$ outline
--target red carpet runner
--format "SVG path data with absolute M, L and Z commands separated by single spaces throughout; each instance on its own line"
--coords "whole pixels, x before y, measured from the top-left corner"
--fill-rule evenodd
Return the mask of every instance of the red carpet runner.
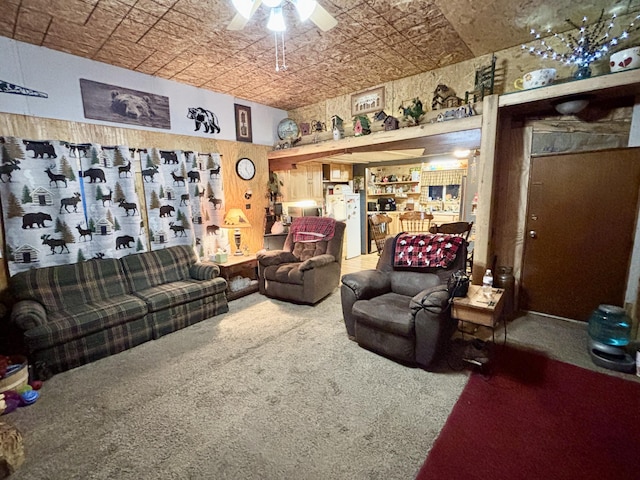
M 489 378 L 473 374 L 417 476 L 418 480 L 541 480 L 640 479 L 640 383 L 594 372 L 511 347 L 506 347 L 494 361 L 494 371 Z

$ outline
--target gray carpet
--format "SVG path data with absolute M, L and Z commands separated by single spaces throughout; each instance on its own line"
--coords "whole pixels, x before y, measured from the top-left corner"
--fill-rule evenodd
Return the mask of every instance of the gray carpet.
M 26 461 L 10 479 L 84 479 L 413 479 L 467 381 L 467 372 L 432 373 L 398 364 L 363 349 L 346 337 L 338 291 L 315 307 L 291 305 L 254 294 L 229 303 L 231 311 L 137 348 L 55 376 L 44 384 L 41 397 L 34 405 L 22 408 L 3 419 L 19 428 L 25 437 Z

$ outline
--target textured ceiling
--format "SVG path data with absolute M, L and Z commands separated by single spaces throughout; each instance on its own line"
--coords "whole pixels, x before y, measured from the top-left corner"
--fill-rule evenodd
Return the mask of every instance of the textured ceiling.
M 230 0 L 0 0 L 0 35 L 248 100 L 278 108 L 289 110 L 465 60 L 530 41 L 530 27 L 566 30 L 565 18 L 579 22 L 585 14 L 594 20 L 602 9 L 621 14 L 637 8 L 639 0 L 587 0 L 577 3 L 572 0 L 319 0 L 320 4 L 337 19 L 339 25 L 325 33 L 309 21 L 300 23 L 291 4 L 285 3 L 288 30 L 285 35 L 287 71 L 275 72 L 275 37 L 265 28 L 268 10 L 263 4 L 242 31 L 228 31 L 226 27 L 236 13 Z

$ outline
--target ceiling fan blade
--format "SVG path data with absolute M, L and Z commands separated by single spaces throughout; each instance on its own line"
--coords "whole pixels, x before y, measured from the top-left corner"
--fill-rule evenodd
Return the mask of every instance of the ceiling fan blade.
M 253 4 L 249 14 L 249 18 L 245 18 L 244 16 L 239 13 L 236 14 L 228 25 L 226 30 L 242 30 L 246 25 L 251 17 L 257 10 L 262 3 L 262 0 L 255 0 Z
M 309 18 L 323 31 L 327 31 L 333 28 L 337 25 L 337 20 L 325 9 L 318 3 L 315 8 L 313 12 Z

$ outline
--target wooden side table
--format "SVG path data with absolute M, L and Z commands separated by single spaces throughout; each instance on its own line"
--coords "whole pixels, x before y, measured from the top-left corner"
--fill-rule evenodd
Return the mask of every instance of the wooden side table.
M 493 289 L 493 295 L 491 299 L 484 297 L 481 285 L 470 285 L 468 293 L 466 297 L 457 297 L 453 299 L 452 310 L 452 317 L 461 322 L 465 322 L 480 326 L 486 327 L 491 329 L 493 343 L 495 343 L 495 329 L 499 322 L 504 305 L 503 293 L 504 289 Z M 464 352 L 462 358 L 463 361 L 481 368 L 489 361 L 489 345 L 485 342 L 476 337 L 467 347 Z M 464 329 L 460 328 L 461 331 L 464 339 Z M 506 325 L 505 327 L 505 342 L 506 340 Z
M 223 263 L 216 263 L 220 269 L 220 274 L 228 283 L 226 292 L 227 300 L 230 301 L 258 291 L 259 287 L 257 282 L 258 276 L 257 270 L 258 263 L 255 255 L 241 256 L 229 255 L 227 261 Z M 231 281 L 236 275 L 251 279 L 251 284 L 247 287 L 240 290 L 231 291 Z
M 494 329 L 499 321 L 504 306 L 503 295 L 504 289 L 493 289 L 493 297 L 490 299 L 484 298 L 481 285 L 470 285 L 467 296 L 453 298 L 452 315 L 457 320 L 487 327 Z

